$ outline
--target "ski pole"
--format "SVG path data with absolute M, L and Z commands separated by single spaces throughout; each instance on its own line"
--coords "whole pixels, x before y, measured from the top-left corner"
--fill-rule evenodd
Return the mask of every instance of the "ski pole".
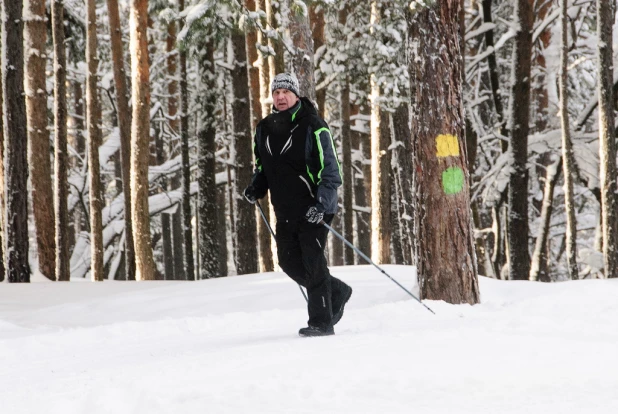
M 329 225 L 322 220 L 320 224 L 324 225 L 325 227 L 352 249 L 360 256 L 375 267 L 382 273 L 399 286 L 403 290 L 422 305 L 428 310 L 435 315 L 435 312 L 426 305 L 418 298 L 409 291 L 392 277 L 389 274 L 376 264 L 367 256 L 363 253 L 351 243 Z
M 275 238 L 276 240 L 275 234 L 267 219 L 263 210 L 259 202 L 259 201 L 256 200 L 256 204 L 260 212 L 262 218 L 270 232 L 274 240 Z M 308 303 L 308 299 L 304 291 L 300 285 L 299 283 L 298 285 L 300 290 L 303 296 Z

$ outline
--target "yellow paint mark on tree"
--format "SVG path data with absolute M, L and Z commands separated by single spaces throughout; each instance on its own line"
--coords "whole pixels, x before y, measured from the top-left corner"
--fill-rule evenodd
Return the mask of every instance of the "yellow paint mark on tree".
M 437 156 L 441 158 L 452 156 L 460 156 L 458 139 L 455 135 L 445 134 L 444 135 L 440 135 L 436 138 Z

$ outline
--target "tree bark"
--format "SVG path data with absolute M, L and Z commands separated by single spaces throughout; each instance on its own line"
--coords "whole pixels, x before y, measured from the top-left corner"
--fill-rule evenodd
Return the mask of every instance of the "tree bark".
M 517 0 L 514 17 L 518 23 L 513 52 L 512 83 L 510 105 L 510 144 L 512 153 L 511 170 L 509 181 L 509 208 L 507 233 L 509 253 L 509 274 L 511 279 L 522 280 L 528 279 L 530 272 L 530 259 L 528 241 L 529 230 L 528 225 L 528 171 L 526 165 L 528 161 L 528 148 L 531 60 L 533 14 L 532 10 L 533 0 Z
M 51 280 L 55 280 L 55 238 L 54 209 L 49 207 L 54 206 L 54 198 L 52 190 L 49 135 L 47 115 L 46 70 L 46 40 L 47 36 L 46 27 L 45 4 L 44 0 L 25 0 L 24 7 L 25 14 L 24 19 L 24 45 L 26 56 L 26 70 L 25 87 L 28 130 L 28 160 L 32 189 L 32 205 L 35 222 L 39 269 L 44 276 Z
M 574 162 L 573 147 L 570 134 L 570 126 L 568 110 L 568 92 L 567 88 L 568 72 L 568 0 L 561 0 L 561 34 L 562 38 L 561 51 L 561 69 L 559 81 L 560 99 L 560 116 L 562 132 L 562 151 L 565 199 L 565 207 L 567 219 L 566 234 L 565 238 L 566 242 L 566 250 L 567 266 L 570 279 L 574 280 L 579 279 L 577 260 L 577 224 L 575 215 L 574 192 Z
M 172 139 L 169 145 L 170 149 L 170 157 L 174 158 L 181 155 L 180 145 L 177 138 L 179 136 L 178 93 L 177 69 L 178 63 L 177 34 L 177 27 L 175 21 L 167 24 L 166 52 L 168 53 L 167 61 L 168 83 L 168 113 Z M 173 280 L 186 280 L 184 257 L 184 240 L 182 218 L 182 212 L 179 207 L 174 213 L 170 215 L 172 232 L 174 264 L 174 269 Z M 172 175 L 170 182 L 171 189 L 175 190 L 181 187 L 182 175 L 182 171 Z
M 91 277 L 93 281 L 103 281 L 104 277 L 103 270 L 102 210 L 100 169 L 99 160 L 99 148 L 102 140 L 99 126 L 100 118 L 98 92 L 98 79 L 97 75 L 98 67 L 97 44 L 96 0 L 87 0 L 87 35 L 86 56 L 88 68 L 87 75 L 87 88 L 86 92 L 87 112 L 88 147 L 88 160 L 90 223 L 91 263 Z
M 5 194 L 4 158 L 4 115 L 3 92 L 2 81 L 4 80 L 3 75 L 4 70 L 0 64 L 0 282 L 4 282 L 6 273 L 5 264 L 5 260 L 4 253 L 6 252 L 5 211 L 6 213 Z M 2 52 L 2 46 L 0 43 L 0 55 Z M 2 13 L 1 5 L 0 7 L 0 13 Z
M 309 16 L 303 15 L 300 9 L 298 10 L 292 9 L 290 19 L 288 30 L 290 37 L 295 48 L 295 53 L 292 59 L 292 70 L 298 78 L 301 95 L 308 97 L 312 102 L 316 102 L 316 96 L 314 70 L 314 54 L 312 33 L 310 27 Z
M 414 166 L 416 173 L 416 195 L 415 222 L 418 229 L 416 236 L 416 250 L 419 282 L 422 298 L 446 301 L 450 303 L 479 303 L 479 294 L 470 211 L 469 176 L 465 143 L 465 120 L 463 110 L 463 57 L 461 53 L 459 38 L 459 19 L 461 4 L 459 0 L 446 0 L 430 6 L 422 6 L 410 13 L 409 30 L 409 53 L 410 82 L 414 85 L 412 99 L 415 105 L 412 127 Z
M 545 186 L 540 221 L 539 231 L 536 241 L 531 263 L 531 269 L 529 279 L 533 281 L 551 282 L 551 278 L 548 263 L 548 246 L 549 230 L 553 205 L 554 191 L 562 166 L 562 157 L 557 161 L 548 167 L 545 179 Z
M 196 280 L 193 251 L 193 237 L 190 190 L 191 179 L 189 149 L 189 117 L 188 113 L 189 109 L 189 96 L 187 78 L 187 65 L 186 61 L 187 55 L 185 50 L 179 50 L 180 75 L 181 108 L 180 125 L 182 168 L 182 218 L 185 272 L 187 280 Z M 184 0 L 179 0 L 179 10 L 184 10 Z
M 606 277 L 618 278 L 618 207 L 616 203 L 616 140 L 614 128 L 613 69 L 613 57 L 612 36 L 615 11 L 614 1 L 608 0 L 597 0 L 598 64 L 599 126 L 600 187 L 601 193 L 601 206 L 604 262 L 604 272 Z
M 22 0 L 2 1 L 2 64 L 3 112 L 4 140 L 4 169 L 6 205 L 4 220 L 5 228 L 4 236 L 6 240 L 5 265 L 8 281 L 12 283 L 19 282 L 30 282 L 30 271 L 28 261 L 28 232 L 27 201 L 27 179 L 28 175 L 27 154 L 27 127 L 26 108 L 24 96 L 24 66 Z
M 277 31 L 280 36 L 275 38 L 269 37 L 267 40 L 267 44 L 270 49 L 274 50 L 275 54 L 268 56 L 269 86 L 275 75 L 279 73 L 285 72 L 284 50 L 281 38 L 282 28 L 277 20 L 276 15 L 282 11 L 280 5 L 280 3 L 275 0 L 265 0 L 265 7 L 268 29 Z
M 319 67 L 318 62 L 319 59 L 323 53 L 321 49 L 325 44 L 325 19 L 323 6 L 315 2 L 311 4 L 309 12 L 310 14 L 309 19 L 312 31 L 313 45 L 313 63 L 314 67 Z M 316 91 L 316 101 L 320 117 L 325 118 L 325 110 L 326 94 L 327 88 L 324 87 Z M 343 18 L 343 24 L 347 18 L 347 14 L 344 9 L 339 11 L 339 22 Z
M 136 280 L 154 280 L 156 271 L 151 244 L 150 221 L 148 201 L 149 191 L 148 171 L 149 159 L 149 144 L 150 136 L 149 129 L 150 93 L 147 28 L 148 20 L 148 0 L 131 0 L 131 11 L 130 15 L 132 28 L 130 37 L 132 84 L 132 107 L 133 111 L 131 137 L 131 187 L 132 219 L 136 265 Z
M 232 34 L 232 43 L 235 59 L 235 65 L 232 74 L 234 99 L 232 105 L 233 118 L 234 142 L 236 157 L 236 178 L 235 183 L 228 183 L 235 187 L 233 194 L 239 201 L 237 205 L 237 218 L 235 228 L 237 235 L 236 269 L 238 274 L 256 273 L 258 269 L 256 222 L 255 207 L 243 199 L 242 192 L 247 185 L 253 169 L 253 142 L 250 125 L 247 121 L 251 116 L 249 85 L 249 77 L 247 57 L 247 48 L 245 36 L 242 32 L 237 31 Z
M 107 0 L 110 34 L 114 81 L 116 92 L 116 103 L 120 136 L 120 145 L 122 180 L 122 190 L 124 195 L 125 241 L 125 269 L 128 280 L 135 280 L 135 256 L 131 204 L 131 190 L 130 181 L 131 159 L 131 112 L 129 106 L 129 97 L 124 66 L 123 47 L 118 4 L 118 0 Z
M 267 39 L 261 31 L 258 31 L 258 42 L 261 47 L 259 51 L 259 86 L 261 99 L 262 115 L 262 119 L 271 113 L 271 104 L 268 103 L 270 99 L 270 81 L 271 77 L 270 72 L 270 60 L 275 60 L 267 55 L 262 51 L 271 45 L 271 40 Z M 271 247 L 271 234 L 266 224 L 256 210 L 259 245 L 259 256 L 261 260 L 260 272 L 269 272 L 274 270 L 274 264 L 273 255 Z M 270 206 L 268 194 L 261 200 L 261 204 L 266 220 L 270 220 Z M 256 9 L 266 11 L 267 17 L 270 9 L 270 4 L 269 0 L 257 0 Z M 262 22 L 262 27 L 267 27 L 268 22 L 268 18 Z
M 391 141 L 388 113 L 384 110 L 380 101 L 381 93 L 381 88 L 377 81 L 378 76 L 374 72 L 371 76 L 371 163 L 372 173 L 371 188 L 372 212 L 371 227 L 379 231 L 372 231 L 372 260 L 377 263 L 390 263 L 390 242 L 391 236 L 390 213 L 390 184 L 391 154 L 389 148 Z M 382 5 L 377 1 L 372 1 L 371 6 L 371 25 L 380 23 L 382 11 Z
M 403 102 L 395 111 L 393 118 L 394 140 L 399 144 L 393 153 L 393 175 L 397 182 L 398 198 L 398 202 L 396 206 L 400 232 L 396 237 L 401 238 L 402 264 L 413 265 L 413 245 L 414 240 L 413 229 L 413 194 L 414 188 L 412 180 L 412 155 L 409 122 L 409 110 L 407 102 Z
M 260 99 L 260 72 L 259 67 L 261 62 L 256 45 L 258 42 L 258 37 L 259 29 L 251 29 L 246 31 L 246 47 L 248 64 L 249 89 L 251 101 L 251 131 L 255 130 L 258 123 L 262 117 L 262 111 Z M 253 12 L 258 10 L 256 7 L 256 0 L 246 0 L 246 5 L 247 9 Z
M 54 200 L 55 222 L 55 244 L 56 248 L 55 265 L 55 281 L 70 281 L 70 262 L 68 232 L 69 226 L 67 201 L 69 193 L 68 188 L 68 172 L 69 162 L 67 142 L 67 112 L 66 89 L 66 61 L 64 27 L 63 17 L 64 11 L 64 1 L 56 0 L 52 2 L 52 26 L 54 50 L 54 112 L 55 128 L 54 132 L 55 140 L 55 162 L 54 166 L 55 182 Z
M 343 209 L 342 213 L 343 219 L 343 235 L 349 241 L 354 241 L 354 231 L 353 222 L 354 218 L 353 197 L 354 171 L 352 167 L 351 128 L 350 111 L 351 113 L 350 98 L 350 84 L 348 76 L 344 74 L 341 80 L 340 103 L 341 123 L 342 163 L 343 185 Z M 354 251 L 350 248 L 346 247 L 344 250 L 344 265 L 354 265 Z
M 371 163 L 370 165 L 371 156 L 370 135 L 356 131 L 352 132 L 353 147 L 356 148 L 361 155 L 361 161 L 355 166 L 354 183 L 354 203 L 360 209 L 355 214 L 355 224 L 357 236 L 356 242 L 359 250 L 371 257 Z M 370 117 L 369 113 L 370 107 L 361 108 L 356 105 L 353 109 L 355 116 Z M 361 177 L 355 177 L 358 172 Z
M 200 108 L 198 131 L 198 165 L 199 175 L 198 182 L 199 194 L 198 198 L 199 236 L 198 250 L 200 267 L 199 274 L 201 279 L 217 277 L 219 269 L 218 263 L 220 259 L 217 235 L 217 205 L 215 171 L 216 132 L 215 125 L 216 95 L 216 83 L 214 53 L 215 48 L 211 39 L 198 46 L 199 77 L 201 82 L 200 93 Z

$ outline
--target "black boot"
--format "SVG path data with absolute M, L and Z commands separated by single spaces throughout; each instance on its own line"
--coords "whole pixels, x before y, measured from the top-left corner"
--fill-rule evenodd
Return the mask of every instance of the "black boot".
M 333 315 L 332 322 L 333 326 L 339 322 L 343 315 L 345 305 L 349 300 L 352 294 L 352 288 L 349 286 L 344 284 L 342 289 L 339 295 L 335 298 L 333 298 L 332 305 Z
M 328 327 L 321 327 L 313 326 L 309 325 L 309 326 L 305 328 L 301 328 L 299 331 L 299 336 L 305 337 L 309 337 L 326 336 L 333 335 L 335 334 L 334 329 L 332 325 Z

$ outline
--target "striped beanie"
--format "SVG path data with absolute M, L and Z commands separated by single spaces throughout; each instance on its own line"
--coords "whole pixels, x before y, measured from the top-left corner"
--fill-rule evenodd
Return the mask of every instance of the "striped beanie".
M 271 87 L 271 94 L 277 89 L 285 89 L 289 90 L 295 94 L 296 96 L 300 97 L 299 86 L 299 82 L 297 78 L 294 74 L 288 73 L 280 73 L 275 76 L 272 82 Z

